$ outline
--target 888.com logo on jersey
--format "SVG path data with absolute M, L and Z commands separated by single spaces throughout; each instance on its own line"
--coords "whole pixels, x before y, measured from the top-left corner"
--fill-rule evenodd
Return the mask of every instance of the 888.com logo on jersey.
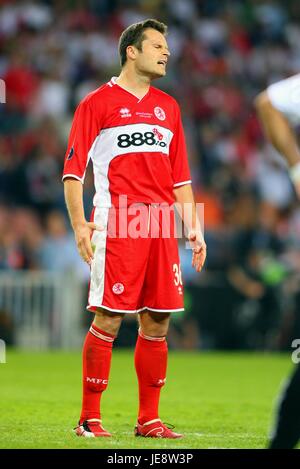
M 127 148 L 131 146 L 139 147 L 145 144 L 152 146 L 156 145 L 162 148 L 164 148 L 168 145 L 163 141 L 164 137 L 163 135 L 158 129 L 154 128 L 150 131 L 143 132 L 123 133 L 117 136 L 117 143 L 118 147 L 123 148 Z

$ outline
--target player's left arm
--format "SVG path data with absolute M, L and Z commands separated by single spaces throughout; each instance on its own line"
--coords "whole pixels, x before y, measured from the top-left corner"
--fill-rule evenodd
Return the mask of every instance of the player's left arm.
M 289 172 L 299 198 L 300 196 L 300 151 L 295 131 L 284 114 L 274 107 L 270 100 L 266 91 L 264 91 L 257 96 L 254 103 L 259 117 L 266 135 L 272 144 L 276 149 L 285 159 L 289 166 Z
M 206 245 L 197 212 L 192 189 L 191 184 L 185 184 L 173 189 L 176 202 L 179 206 L 179 212 L 183 220 L 187 232 L 187 236 L 193 251 L 192 261 L 192 265 L 198 273 L 200 272 L 204 264 L 206 257 Z

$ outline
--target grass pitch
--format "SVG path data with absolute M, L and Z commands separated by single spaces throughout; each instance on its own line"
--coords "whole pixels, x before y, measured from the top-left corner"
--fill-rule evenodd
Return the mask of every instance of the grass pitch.
M 176 430 L 185 434 L 185 438 L 178 440 L 165 440 L 134 438 L 133 433 L 137 409 L 137 386 L 133 362 L 133 351 L 116 349 L 113 354 L 111 376 L 108 388 L 102 398 L 103 425 L 114 434 L 112 438 L 85 439 L 76 437 L 71 430 L 77 422 L 81 403 L 81 357 L 79 352 L 42 352 L 30 353 L 21 351 L 7 350 L 7 364 L 0 364 L 0 393 L 1 419 L 0 448 L 149 448 L 153 449 L 176 448 L 264 448 L 275 400 L 281 383 L 291 369 L 290 356 L 274 354 L 169 352 L 168 382 L 162 390 L 160 409 L 160 414 L 163 421 L 175 424 Z

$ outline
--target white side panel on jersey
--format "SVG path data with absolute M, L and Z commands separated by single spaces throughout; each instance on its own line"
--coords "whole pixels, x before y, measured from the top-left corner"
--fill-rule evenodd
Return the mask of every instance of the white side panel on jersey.
M 95 141 L 89 155 L 92 159 L 93 163 L 96 194 L 94 200 L 94 206 L 111 207 L 111 197 L 109 191 L 109 187 L 108 172 L 111 161 L 117 156 L 135 153 L 159 153 L 168 156 L 170 144 L 173 136 L 173 132 L 159 125 L 144 124 L 138 123 L 110 128 L 101 130 L 100 134 Z
M 106 250 L 107 228 L 109 209 L 107 208 L 97 208 L 96 206 L 94 214 L 94 223 L 104 228 L 103 232 L 94 230 L 91 240 L 92 245 L 94 249 L 94 258 L 91 265 L 90 286 L 88 300 L 88 306 L 100 306 L 102 303 L 104 291 L 105 269 Z

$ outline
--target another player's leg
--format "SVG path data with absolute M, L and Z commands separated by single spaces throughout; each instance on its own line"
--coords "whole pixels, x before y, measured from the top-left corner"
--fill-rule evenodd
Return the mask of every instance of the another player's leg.
M 291 449 L 295 447 L 299 441 L 300 437 L 300 401 L 299 397 L 300 391 L 300 364 L 298 364 L 285 387 L 279 400 L 279 404 L 277 412 L 275 425 L 273 430 L 271 439 L 268 448 L 271 449 Z
M 159 402 L 161 389 L 166 380 L 168 350 L 166 338 L 169 324 L 170 314 L 147 311 L 139 314 L 139 322 L 140 328 L 135 350 L 135 366 L 138 379 L 139 389 L 139 402 L 138 421 L 135 430 L 135 436 L 167 438 L 179 438 L 183 435 L 174 432 L 164 424 L 161 421 L 159 417 Z
M 100 402 L 103 391 L 107 388 L 109 376 L 113 343 L 119 329 L 123 315 L 102 310 L 96 312 L 94 320 L 87 334 L 83 348 L 83 390 L 82 409 L 79 423 L 74 432 L 79 436 L 88 437 L 105 437 L 112 435 L 102 427 L 100 408 Z

